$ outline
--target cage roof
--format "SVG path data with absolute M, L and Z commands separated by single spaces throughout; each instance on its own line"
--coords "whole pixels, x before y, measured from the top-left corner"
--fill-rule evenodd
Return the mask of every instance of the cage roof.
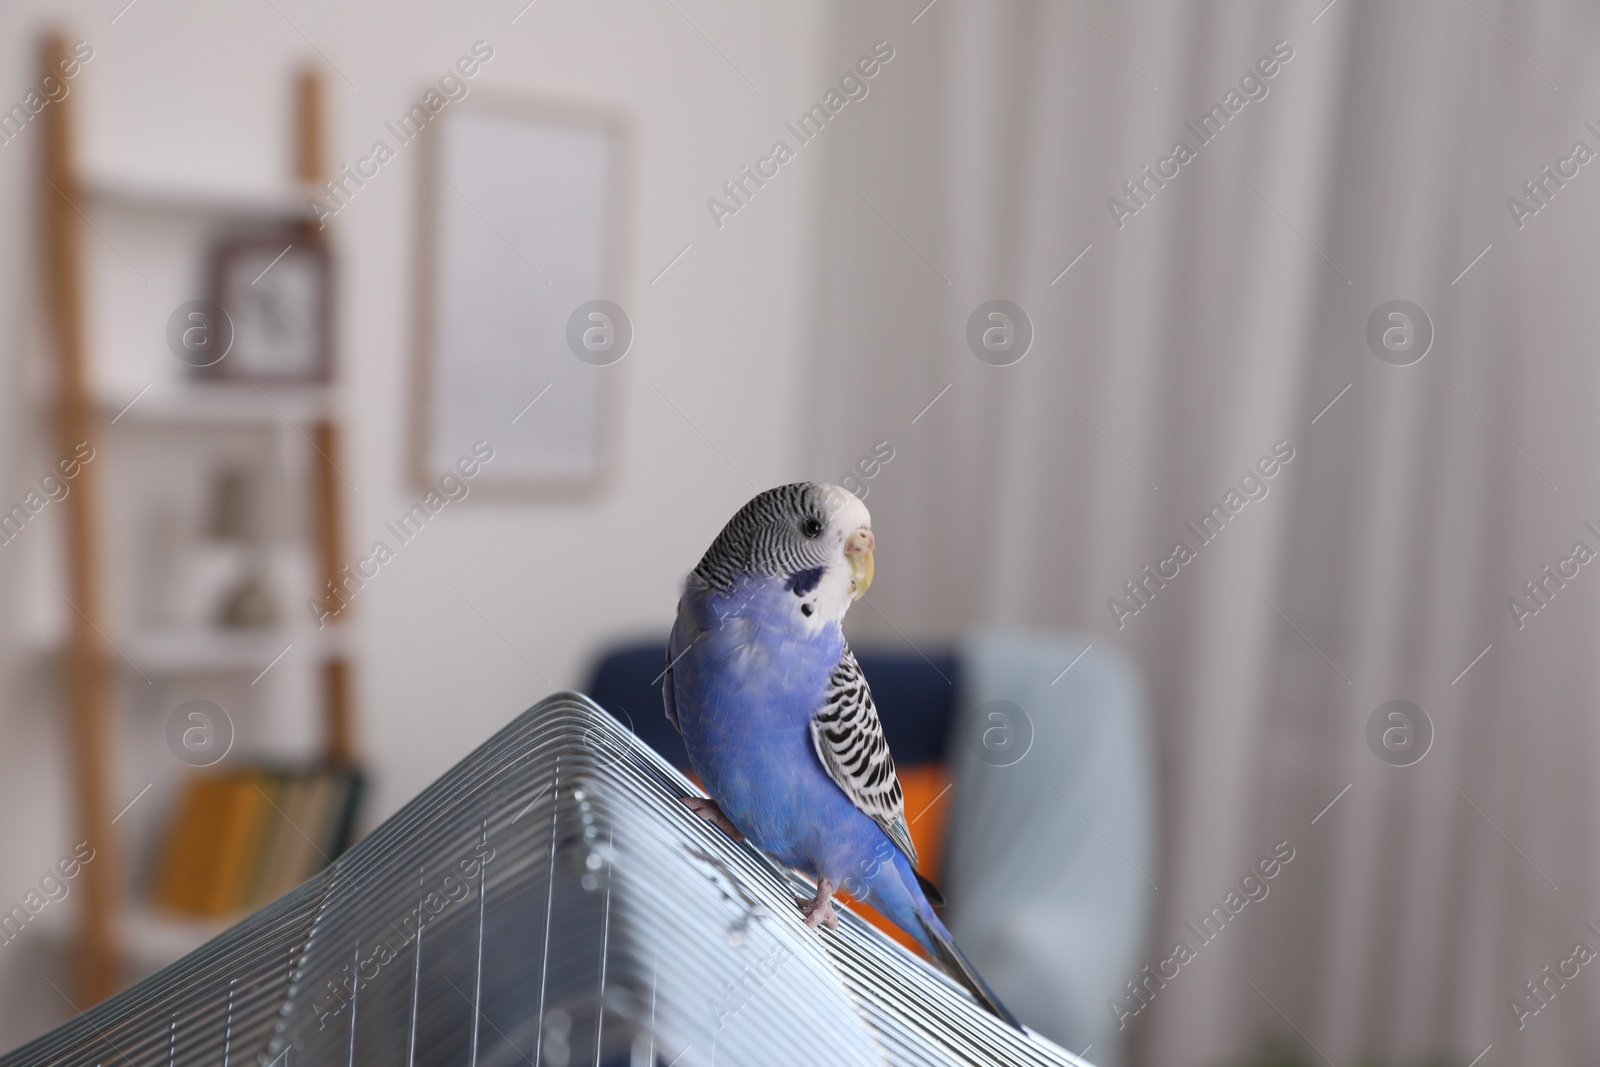
M 677 1067 L 718 1064 L 1082 1064 L 1043 1038 L 1013 1030 L 981 1008 L 962 987 L 846 910 L 836 931 L 807 930 L 794 901 L 811 890 L 800 878 L 696 817 L 678 799 L 696 791 L 685 778 L 587 698 L 561 692 L 522 714 L 314 878 L 158 973 L 1 1059 L 0 1065 L 284 1065 L 424 1064 Z

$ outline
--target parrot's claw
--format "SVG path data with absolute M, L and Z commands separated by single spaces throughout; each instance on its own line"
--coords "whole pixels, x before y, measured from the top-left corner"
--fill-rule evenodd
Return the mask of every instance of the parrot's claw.
M 822 924 L 831 930 L 838 928 L 839 920 L 830 900 L 837 886 L 830 880 L 824 878 L 818 880 L 816 896 L 810 900 L 796 899 L 805 917 L 805 926 L 814 929 Z
M 745 836 L 722 812 L 716 802 L 708 798 L 690 796 L 681 798 L 687 807 L 701 818 L 716 825 L 736 842 L 744 842 Z

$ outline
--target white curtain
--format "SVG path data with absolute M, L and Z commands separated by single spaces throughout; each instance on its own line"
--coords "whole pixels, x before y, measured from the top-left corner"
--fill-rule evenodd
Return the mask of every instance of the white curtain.
M 879 582 L 851 632 L 920 645 L 990 621 L 1070 628 L 1133 656 L 1148 678 L 1159 736 L 1160 904 L 1145 957 L 1154 965 L 1280 841 L 1295 849 L 1265 900 L 1250 905 L 1149 1001 L 1130 1026 L 1132 1062 L 1167 1067 L 1241 1061 L 1264 1036 L 1284 1036 L 1315 1062 L 1406 1064 L 1436 1055 L 1488 1065 L 1573 1063 L 1600 1057 L 1600 965 L 1535 1001 L 1522 986 L 1570 957 L 1579 939 L 1600 952 L 1596 815 L 1596 629 L 1600 566 L 1583 568 L 1519 626 L 1506 602 L 1583 540 L 1600 551 L 1600 418 L 1596 357 L 1600 163 L 1581 167 L 1520 228 L 1506 202 L 1582 142 L 1600 152 L 1600 32 L 1592 4 L 1499 2 L 1120 5 L 1099 1 L 912 0 L 893 7 L 838 3 L 833 58 L 840 69 L 885 39 L 895 56 L 826 130 L 813 345 L 816 367 L 803 419 L 816 475 L 836 477 L 883 439 L 896 451 L 866 487 L 880 546 Z M 1119 228 L 1105 202 L 1164 158 L 1279 40 L 1294 50 L 1266 86 Z M 980 363 L 963 339 L 969 313 L 993 297 L 1021 305 L 1036 331 L 1031 352 L 1012 367 Z M 1365 740 L 1369 716 L 1391 698 L 1415 701 L 1432 721 L 1432 749 L 1411 767 L 1380 762 Z M 1431 350 L 1410 367 L 1382 363 L 1366 344 L 1368 316 L 1395 298 L 1420 304 L 1434 325 Z M 1294 455 L 1208 544 L 1187 531 L 1281 441 Z M 1183 539 L 1199 550 L 1120 630 L 1107 604 Z

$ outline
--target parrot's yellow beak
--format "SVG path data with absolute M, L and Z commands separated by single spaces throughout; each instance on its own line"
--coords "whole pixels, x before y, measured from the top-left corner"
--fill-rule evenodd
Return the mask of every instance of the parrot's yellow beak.
M 852 600 L 859 600 L 866 592 L 874 579 L 874 555 L 875 539 L 870 529 L 864 527 L 856 530 L 847 538 L 844 550 L 850 567 L 852 580 Z

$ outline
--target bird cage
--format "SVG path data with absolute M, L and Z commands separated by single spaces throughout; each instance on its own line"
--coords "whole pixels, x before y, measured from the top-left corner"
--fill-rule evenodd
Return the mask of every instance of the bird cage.
M 794 900 L 811 892 L 801 879 L 696 817 L 678 799 L 694 791 L 686 779 L 586 697 L 565 692 L 546 699 L 502 730 L 316 877 L 165 969 L 1 1059 L 0 1067 L 28 1065 L 282 1065 L 395 1065 L 693 1067 L 700 1065 L 869 1064 L 1083 1064 L 1045 1039 L 1010 1028 L 980 1007 L 963 988 L 847 911 L 833 932 L 805 928 Z

